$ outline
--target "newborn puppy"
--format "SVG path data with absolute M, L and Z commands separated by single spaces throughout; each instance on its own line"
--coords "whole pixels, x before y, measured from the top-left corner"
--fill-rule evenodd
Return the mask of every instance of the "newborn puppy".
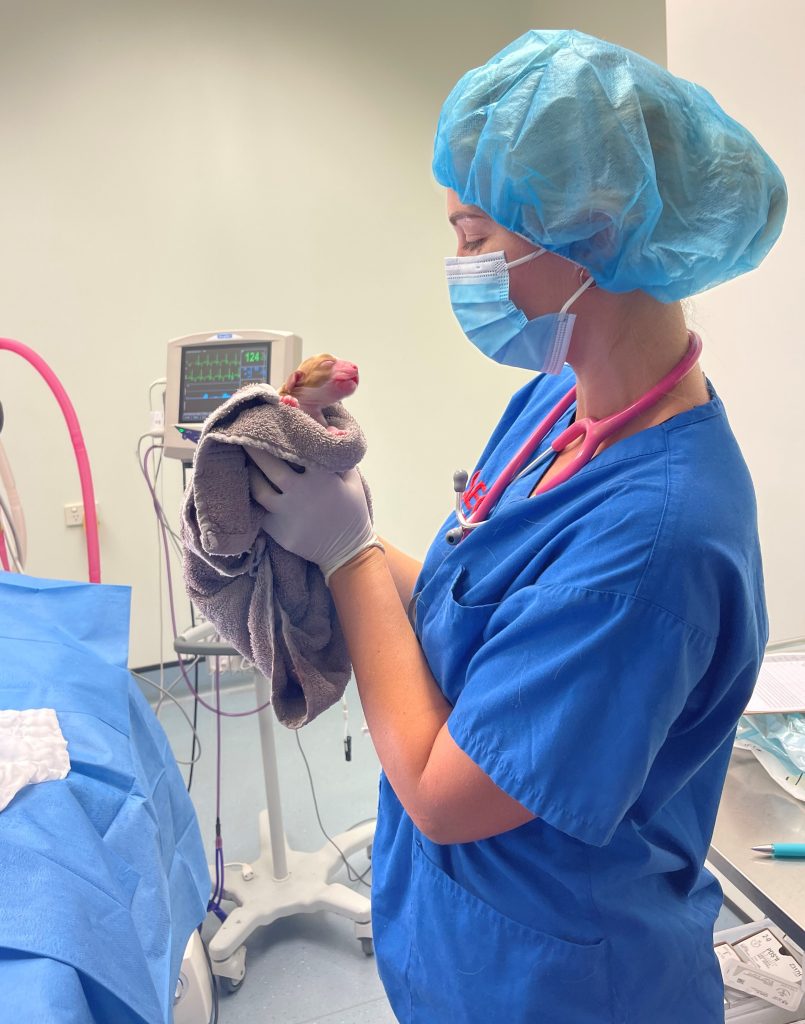
M 328 424 L 321 411 L 325 407 L 350 396 L 356 390 L 359 380 L 358 367 L 353 363 L 338 359 L 326 352 L 308 358 L 289 376 L 278 392 L 283 403 L 293 407 L 298 407 L 331 433 L 340 435 L 346 433 Z

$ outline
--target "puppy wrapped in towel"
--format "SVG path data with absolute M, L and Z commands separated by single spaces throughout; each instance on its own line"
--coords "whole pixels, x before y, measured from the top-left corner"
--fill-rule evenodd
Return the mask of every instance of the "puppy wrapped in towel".
M 357 466 L 367 450 L 363 432 L 339 400 L 354 392 L 358 382 L 357 366 L 323 354 L 305 361 L 278 392 L 268 384 L 255 384 L 242 388 L 206 419 L 195 456 L 193 477 L 184 499 L 181 515 L 185 586 L 192 601 L 226 640 L 270 681 L 273 707 L 280 722 L 291 728 L 300 728 L 341 698 L 351 675 L 351 664 L 329 590 L 318 567 L 284 550 L 260 528 L 266 511 L 250 497 L 249 460 L 244 447 L 265 451 L 298 467 L 318 467 L 342 473 Z

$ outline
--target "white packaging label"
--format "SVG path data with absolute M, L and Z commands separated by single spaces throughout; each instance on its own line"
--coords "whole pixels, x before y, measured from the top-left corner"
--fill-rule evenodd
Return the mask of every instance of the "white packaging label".
M 756 998 L 747 991 L 737 991 L 729 986 L 729 981 L 724 970 L 726 963 L 734 962 L 741 965 L 742 961 L 729 942 L 722 942 L 714 945 L 714 951 L 719 962 L 725 986 L 725 996 L 724 1001 L 725 1009 L 734 1008 Z
M 734 948 L 744 961 L 759 969 L 800 985 L 802 981 L 802 969 L 796 959 L 785 949 L 780 940 L 776 938 L 770 930 L 764 929 L 733 944 Z
M 798 986 L 787 982 L 769 973 L 755 968 L 743 963 L 730 960 L 722 966 L 726 984 L 733 988 L 756 996 L 773 1005 L 789 1010 L 797 1010 L 804 994 Z

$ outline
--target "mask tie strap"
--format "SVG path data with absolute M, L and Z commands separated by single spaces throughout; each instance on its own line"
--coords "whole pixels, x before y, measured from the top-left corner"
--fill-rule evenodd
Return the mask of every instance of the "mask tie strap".
M 594 280 L 590 275 L 584 282 L 571 296 L 564 305 L 560 311 L 560 315 L 567 313 L 571 305 L 590 287 L 596 285 Z
M 547 252 L 547 250 L 543 248 L 539 248 L 534 252 L 530 253 L 513 261 L 506 263 L 506 268 L 510 269 L 535 259 Z

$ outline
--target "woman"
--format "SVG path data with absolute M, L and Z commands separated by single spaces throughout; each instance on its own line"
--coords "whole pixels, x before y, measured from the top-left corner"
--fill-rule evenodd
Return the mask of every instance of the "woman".
M 752 485 L 720 401 L 697 367 L 698 339 L 688 332 L 678 300 L 756 266 L 779 235 L 787 198 L 780 173 L 751 136 L 723 113 L 708 94 L 634 54 L 577 32 L 530 32 L 460 81 L 443 107 L 433 163 L 458 237 L 458 258 L 447 261 L 452 306 L 470 339 L 496 361 L 545 371 L 515 394 L 479 460 L 465 517 L 575 381 L 577 394 L 536 450 L 541 453 L 575 419 L 605 420 L 664 382 L 662 393 L 597 446 L 592 459 L 579 469 L 575 444 L 510 482 L 479 528 L 455 534 L 456 516 L 449 517 L 421 565 L 374 537 L 358 475 L 294 474 L 284 462 L 262 458 L 252 476 L 253 495 L 268 509 L 265 527 L 281 544 L 321 566 L 346 635 L 365 714 L 383 768 L 373 866 L 373 919 L 378 968 L 400 1021 L 489 1021 L 497 1011 L 509 1022 L 701 1024 L 723 1020 L 722 983 L 712 949 L 712 928 L 722 899 L 717 883 L 703 868 L 737 721 L 752 690 L 768 635 Z

